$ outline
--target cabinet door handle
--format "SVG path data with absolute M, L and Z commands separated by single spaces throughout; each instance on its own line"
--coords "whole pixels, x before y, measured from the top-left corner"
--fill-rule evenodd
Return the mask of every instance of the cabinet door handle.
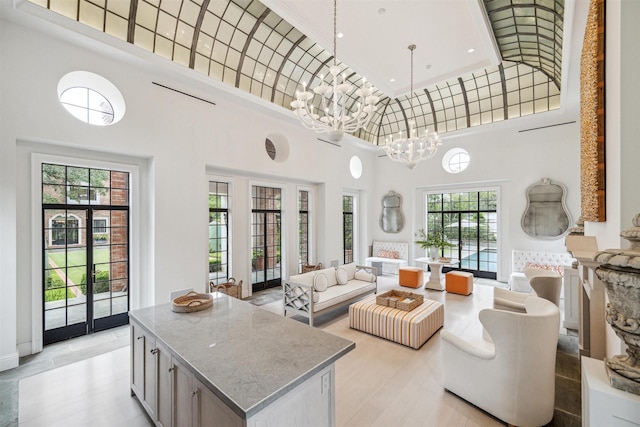
M 150 353 L 155 355 L 158 351 L 158 349 L 156 348 L 154 348 L 150 350 Z
M 143 338 L 143 336 L 139 336 L 135 339 L 139 340 Z
M 175 366 L 173 366 L 169 368 L 168 371 L 168 372 L 172 372 L 175 368 Z
M 194 392 L 193 390 L 191 394 L 193 398 L 195 396 L 198 394 L 198 390 L 194 390 Z

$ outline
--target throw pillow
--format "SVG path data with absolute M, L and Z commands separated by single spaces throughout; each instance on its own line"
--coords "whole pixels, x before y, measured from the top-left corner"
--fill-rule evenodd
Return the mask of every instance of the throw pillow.
M 345 264 L 341 266 L 340 267 L 340 268 L 345 270 L 346 271 L 348 276 L 348 280 L 351 280 L 355 278 L 355 273 L 357 269 L 355 261 L 351 263 Z
M 398 251 L 386 250 L 379 250 L 377 254 L 377 257 L 393 259 L 398 259 L 399 257 L 399 253 Z
M 317 292 L 321 292 L 325 291 L 328 287 L 328 280 L 325 274 L 323 273 L 319 273 L 314 276 L 313 282 L 314 288 Z
M 343 268 L 337 268 L 336 271 L 336 275 L 337 283 L 340 285 L 345 285 L 348 281 L 348 275 L 347 271 Z
M 374 282 L 376 277 L 375 275 L 364 270 L 357 270 L 355 274 L 355 279 L 358 280 L 369 282 Z

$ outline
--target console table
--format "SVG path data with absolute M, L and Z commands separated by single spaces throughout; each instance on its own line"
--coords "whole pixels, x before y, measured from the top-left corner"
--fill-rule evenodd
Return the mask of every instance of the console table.
M 605 329 L 607 325 L 605 318 L 606 303 L 605 298 L 605 286 L 595 274 L 595 270 L 600 264 L 593 259 L 595 252 L 573 252 L 573 256 L 579 261 L 578 272 L 580 286 L 580 290 L 578 295 L 579 305 L 579 345 L 580 355 L 602 360 L 606 355 L 606 334 Z
M 129 312 L 131 327 L 131 391 L 138 399 L 155 424 L 165 426 L 193 425 L 208 426 L 304 425 L 335 426 L 335 361 L 355 348 L 355 344 L 350 341 L 286 318 L 243 301 L 215 292 L 213 308 L 193 313 L 174 313 L 169 303 Z
M 568 235 L 565 241 L 567 249 L 578 262 L 577 272 L 572 269 L 564 269 L 571 274 L 565 276 L 565 293 L 568 285 L 572 288 L 577 284 L 578 292 L 578 323 L 580 355 L 602 360 L 606 355 L 606 330 L 607 324 L 605 318 L 606 302 L 605 298 L 606 294 L 604 285 L 595 273 L 596 268 L 601 264 L 593 259 L 598 250 L 596 239 L 592 236 L 574 235 Z

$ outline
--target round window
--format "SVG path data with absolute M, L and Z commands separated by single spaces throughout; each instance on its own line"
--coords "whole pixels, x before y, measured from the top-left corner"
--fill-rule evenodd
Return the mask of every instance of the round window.
M 465 150 L 461 148 L 453 148 L 448 150 L 443 157 L 442 164 L 443 167 L 446 172 L 454 174 L 459 173 L 465 170 L 468 166 L 470 162 L 470 158 L 469 153 Z
M 74 71 L 61 78 L 58 84 L 58 96 L 63 107 L 77 119 L 89 124 L 99 126 L 107 126 L 117 123 L 125 114 L 125 103 L 121 93 L 112 83 L 103 77 L 93 73 L 82 71 Z

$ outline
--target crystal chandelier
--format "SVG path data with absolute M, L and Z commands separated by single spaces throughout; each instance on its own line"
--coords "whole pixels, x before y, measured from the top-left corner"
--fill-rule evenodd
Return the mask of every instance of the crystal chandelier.
M 333 22 L 334 26 L 333 39 L 333 64 L 329 70 L 332 77 L 332 86 L 325 84 L 323 75 L 320 76 L 321 84 L 313 89 L 313 93 L 307 90 L 306 83 L 303 83 L 303 92 L 296 91 L 296 100 L 290 104 L 300 120 L 305 127 L 318 133 L 326 133 L 332 141 L 337 142 L 341 140 L 345 132 L 351 133 L 361 128 L 366 128 L 376 109 L 375 103 L 380 99 L 372 93 L 376 89 L 364 80 L 364 86 L 354 92 L 359 99 L 356 111 L 350 115 L 345 106 L 345 102 L 353 88 L 350 84 L 345 82 L 345 75 L 340 76 L 340 69 L 337 65 L 336 49 L 337 23 L 336 13 L 338 0 L 334 0 L 334 9 Z M 315 94 L 321 95 L 321 108 L 315 111 L 312 102 Z
M 413 97 L 413 56 L 416 45 L 413 44 L 407 47 L 411 52 L 411 81 L 409 102 L 410 102 L 411 117 L 408 121 L 409 127 L 409 133 L 407 138 L 402 138 L 402 131 L 399 132 L 397 139 L 393 140 L 393 136 L 387 138 L 384 147 L 386 154 L 391 160 L 405 163 L 409 169 L 413 169 L 419 161 L 433 157 L 436 153 L 438 147 L 442 144 L 436 132 L 430 135 L 426 129 L 424 137 L 418 137 L 417 132 L 412 101 Z

